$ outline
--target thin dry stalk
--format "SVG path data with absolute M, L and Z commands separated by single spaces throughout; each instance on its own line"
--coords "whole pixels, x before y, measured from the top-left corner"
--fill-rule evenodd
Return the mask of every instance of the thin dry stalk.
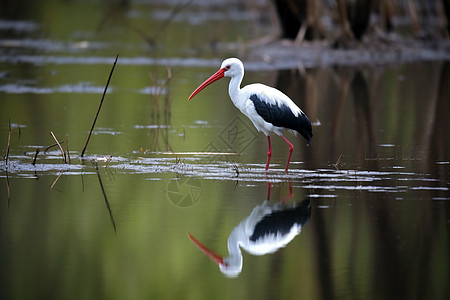
M 105 86 L 101 100 L 96 114 L 92 125 L 87 139 L 83 149 L 81 153 L 81 157 L 83 157 L 85 152 L 94 128 L 101 108 L 106 94 L 107 89 L 109 85 L 112 75 L 118 59 L 118 54 L 117 54 L 111 70 L 107 81 Z
M 342 156 L 342 152 L 334 165 L 333 166 L 337 169 L 335 170 L 339 170 L 339 165 L 341 161 Z
M 61 145 L 58 141 L 53 132 L 52 131 L 50 132 L 52 136 L 56 142 L 62 154 L 63 162 L 63 163 L 67 163 L 67 161 L 65 153 Z

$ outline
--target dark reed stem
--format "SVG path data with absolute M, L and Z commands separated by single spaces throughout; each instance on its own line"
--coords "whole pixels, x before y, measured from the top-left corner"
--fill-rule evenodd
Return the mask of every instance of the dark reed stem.
M 83 157 L 85 152 L 94 128 L 101 108 L 106 94 L 107 89 L 109 85 L 112 75 L 118 59 L 118 54 L 117 54 L 108 78 L 107 82 L 105 86 L 101 100 L 96 114 L 88 136 L 85 144 L 83 149 L 81 153 L 81 157 Z
M 35 155 L 33 160 L 32 165 L 35 166 L 38 154 L 39 154 L 40 150 L 38 149 L 36 149 Z
M 59 144 L 56 143 L 54 144 L 53 144 L 45 148 L 44 153 L 45 155 L 47 151 L 53 147 L 57 146 Z M 62 145 L 64 142 L 61 142 Z

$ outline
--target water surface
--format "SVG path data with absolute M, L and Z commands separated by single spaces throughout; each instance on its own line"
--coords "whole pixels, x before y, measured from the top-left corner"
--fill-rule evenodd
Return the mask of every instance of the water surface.
M 236 35 L 244 39 L 269 31 L 263 25 L 255 32 L 250 23 L 261 19 L 252 9 L 245 13 L 237 6 L 226 7 L 188 6 L 166 24 L 177 3 L 147 5 L 139 2 L 115 10 L 100 3 L 45 3 L 27 8 L 15 17 L 7 16 L 0 20 L 0 146 L 5 156 L 11 120 L 9 162 L 0 161 L 0 259 L 1 297 L 7 299 L 168 299 L 296 298 L 327 299 L 445 299 L 449 296 L 450 162 L 448 131 L 450 71 L 448 60 L 413 61 L 405 64 L 368 64 L 353 66 L 280 67 L 252 58 L 243 83 L 263 82 L 283 90 L 304 110 L 313 123 L 313 144 L 309 147 L 302 139 L 286 135 L 295 146 L 289 173 L 284 172 L 288 149 L 283 139 L 273 136 L 273 155 L 269 172 L 265 172 L 266 140 L 232 104 L 227 95 L 227 80 L 219 81 L 188 102 L 187 97 L 205 79 L 217 70 L 223 57 L 240 55 L 245 62 L 248 54 L 236 51 Z M 214 251 L 226 256 L 228 235 L 262 203 L 294 205 L 310 199 L 311 217 L 291 242 L 271 255 L 256 256 L 243 252 L 243 268 L 236 278 L 229 278 L 188 239 L 188 232 Z M 120 56 L 84 159 L 79 158 L 115 57 Z M 64 163 L 59 147 L 46 148 L 54 143 L 50 130 L 62 142 L 61 147 L 69 153 L 70 163 Z

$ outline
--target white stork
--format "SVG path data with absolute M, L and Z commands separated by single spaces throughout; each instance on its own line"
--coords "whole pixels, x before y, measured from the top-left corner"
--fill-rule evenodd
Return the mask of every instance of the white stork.
M 250 119 L 258 131 L 262 132 L 267 136 L 268 144 L 268 148 L 266 170 L 268 169 L 272 153 L 272 149 L 270 139 L 270 131 L 282 137 L 289 146 L 289 154 L 285 170 L 288 171 L 289 164 L 294 146 L 283 134 L 285 128 L 295 135 L 299 133 L 311 144 L 312 133 L 311 122 L 301 109 L 287 96 L 277 89 L 258 83 L 248 85 L 240 89 L 244 74 L 244 67 L 242 62 L 236 58 L 228 58 L 222 62 L 220 69 L 198 87 L 190 96 L 188 100 L 192 98 L 203 89 L 215 81 L 224 77 L 231 77 L 229 88 L 229 95 L 234 105 L 245 115 Z
M 251 254 L 256 255 L 262 255 L 275 252 L 280 248 L 286 246 L 295 236 L 299 234 L 302 228 L 309 220 L 311 214 L 310 205 L 310 200 L 308 197 L 297 206 L 296 205 L 289 207 L 282 203 L 278 203 L 274 205 L 270 205 L 268 199 L 253 209 L 250 215 L 236 226 L 231 233 L 228 239 L 228 245 L 229 257 L 223 257 L 215 253 L 202 244 L 189 233 L 188 236 L 195 245 L 218 264 L 221 272 L 230 277 L 236 277 L 241 272 L 243 264 L 243 259 L 241 251 L 241 247 Z

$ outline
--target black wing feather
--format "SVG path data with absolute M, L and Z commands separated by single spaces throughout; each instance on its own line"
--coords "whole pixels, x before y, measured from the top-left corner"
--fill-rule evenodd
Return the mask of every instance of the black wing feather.
M 250 99 L 254 104 L 256 111 L 265 121 L 274 125 L 274 126 L 281 127 L 297 131 L 310 143 L 313 135 L 312 130 L 311 123 L 308 117 L 302 112 L 296 117 L 288 106 L 284 105 L 279 106 L 275 104 L 270 104 L 263 101 L 259 98 L 257 94 L 250 95 Z
M 310 199 L 308 198 L 302 202 L 299 206 L 290 209 L 277 211 L 267 215 L 259 222 L 257 224 L 250 238 L 251 242 L 255 242 L 259 239 L 269 234 L 276 234 L 285 235 L 289 233 L 292 227 L 296 224 L 303 226 L 309 219 L 311 214 L 310 207 Z

